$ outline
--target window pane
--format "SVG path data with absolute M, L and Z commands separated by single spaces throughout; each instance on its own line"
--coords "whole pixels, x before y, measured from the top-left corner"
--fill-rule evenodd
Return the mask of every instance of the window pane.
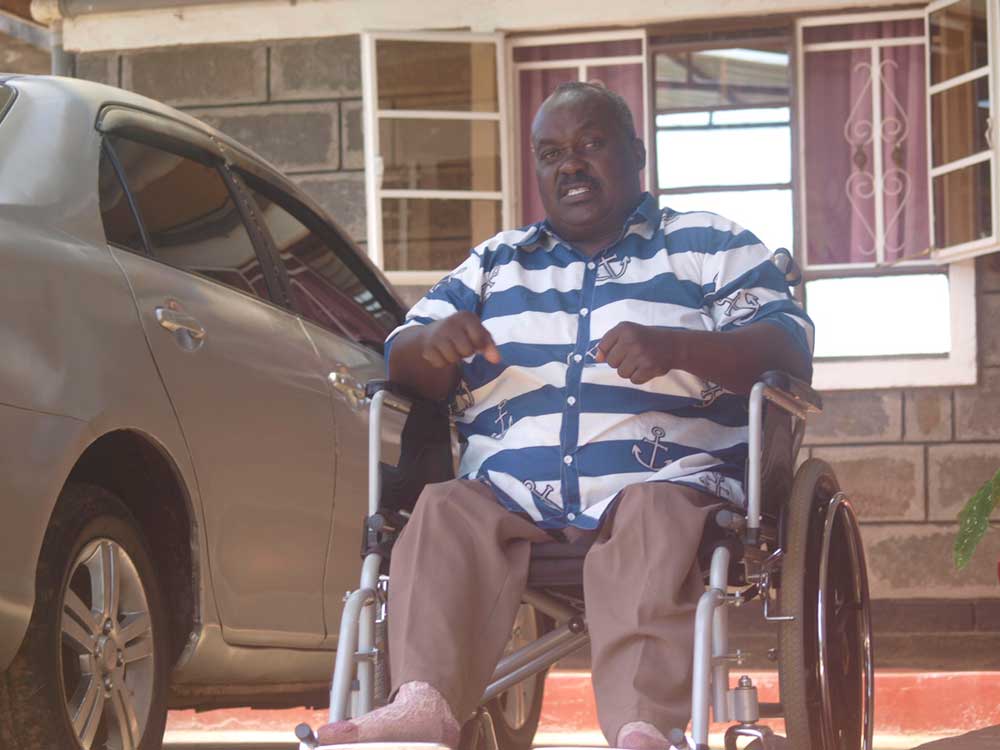
M 554 60 L 573 60 L 604 57 L 642 55 L 642 39 L 628 39 L 608 41 L 539 46 L 519 46 L 513 48 L 513 58 L 515 62 L 545 61 Z
M 805 44 L 869 40 L 904 37 L 924 37 L 924 21 L 921 17 L 915 19 L 905 19 L 894 21 L 807 27 L 803 29 L 803 40 Z
M 987 134 L 990 111 L 989 88 L 989 77 L 985 76 L 931 96 L 933 162 L 935 166 L 952 162 L 988 149 Z
M 492 121 L 406 119 L 392 119 L 384 118 L 379 121 L 381 154 L 384 164 L 383 188 L 497 191 L 501 190 L 499 123 Z
M 786 183 L 791 181 L 791 139 L 789 126 L 744 128 L 734 127 L 719 128 L 662 130 L 657 132 L 657 171 L 660 188 L 695 186 Z
M 934 198 L 935 246 L 941 248 L 953 246 L 989 237 L 993 234 L 991 214 L 991 171 L 990 162 L 986 161 L 933 178 Z
M 496 50 L 494 43 L 478 43 L 396 40 L 376 40 L 378 99 L 380 109 L 448 110 L 498 112 Z
M 654 67 L 656 78 L 655 106 L 657 111 L 704 109 L 727 106 L 745 108 L 749 106 L 787 103 L 790 94 L 788 53 L 783 46 L 773 45 L 754 47 L 677 52 L 661 52 L 654 55 Z
M 143 254 L 145 249 L 140 230 L 120 180 L 106 151 L 102 149 L 99 171 L 99 194 L 101 215 L 107 242 Z
M 345 245 L 335 251 L 325 240 L 290 213 L 260 193 L 251 189 L 274 241 L 289 278 L 290 290 L 295 307 L 313 322 L 336 331 L 340 331 L 357 341 L 381 347 L 383 340 L 396 324 L 394 316 L 387 312 L 376 297 L 341 258 L 354 251 Z
M 754 190 L 715 192 L 677 193 L 660 196 L 660 204 L 681 212 L 705 210 L 720 214 L 751 231 L 772 251 L 780 247 L 793 249 L 793 217 L 792 194 L 790 189 L 778 190 Z
M 154 257 L 168 264 L 203 275 L 247 293 L 271 299 L 252 243 L 238 210 L 220 173 L 214 168 L 190 159 L 122 138 L 110 137 L 122 166 L 150 240 Z
M 936 83 L 988 65 L 987 0 L 962 0 L 930 14 L 930 36 L 931 82 Z
M 496 234 L 501 228 L 501 205 L 499 201 L 475 200 L 383 199 L 383 241 L 384 269 L 392 271 L 415 270 L 450 270 L 465 260 L 471 248 Z
M 849 357 L 915 354 L 943 354 L 950 351 L 950 313 L 948 279 L 943 273 L 867 278 L 844 278 L 817 280 L 806 283 L 806 308 L 816 327 L 815 357 Z

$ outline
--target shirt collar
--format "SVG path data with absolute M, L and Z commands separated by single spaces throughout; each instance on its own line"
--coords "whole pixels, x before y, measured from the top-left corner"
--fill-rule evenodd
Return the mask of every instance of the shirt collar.
M 640 201 L 636 208 L 625 222 L 623 235 L 639 233 L 646 239 L 650 239 L 661 223 L 661 211 L 654 196 L 645 191 Z M 533 245 L 537 245 L 548 250 L 555 246 L 555 242 L 563 242 L 546 219 L 528 226 L 523 238 L 513 244 L 515 248 L 527 248 Z

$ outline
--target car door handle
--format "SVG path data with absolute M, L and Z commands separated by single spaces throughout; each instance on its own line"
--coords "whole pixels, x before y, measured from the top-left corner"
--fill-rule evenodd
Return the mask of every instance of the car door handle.
M 154 314 L 156 319 L 160 326 L 173 333 L 184 331 L 193 339 L 197 341 L 203 340 L 206 335 L 206 331 L 194 317 L 169 307 L 155 307 Z
M 335 390 L 346 396 L 352 407 L 357 408 L 360 404 L 364 402 L 367 396 L 365 389 L 356 378 L 350 375 L 342 372 L 333 371 L 329 373 L 328 379 Z

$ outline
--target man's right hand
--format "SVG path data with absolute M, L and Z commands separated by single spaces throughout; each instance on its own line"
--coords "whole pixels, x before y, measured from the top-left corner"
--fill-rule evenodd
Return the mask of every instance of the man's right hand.
M 468 311 L 462 311 L 428 325 L 426 329 L 422 354 L 424 360 L 434 367 L 442 368 L 454 365 L 466 357 L 479 353 L 490 362 L 496 364 L 501 361 L 500 353 L 490 333 L 483 325 L 478 316 Z

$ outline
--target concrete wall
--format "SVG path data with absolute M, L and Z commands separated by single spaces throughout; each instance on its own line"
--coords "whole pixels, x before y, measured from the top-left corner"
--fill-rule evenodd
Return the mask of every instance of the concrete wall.
M 880 665 L 964 668 L 1000 667 L 1000 586 L 997 581 L 997 563 L 1000 558 L 1000 528 L 991 528 L 968 569 L 956 572 L 950 559 L 958 510 L 975 489 L 1000 467 L 1000 305 L 1000 258 L 1000 254 L 978 260 L 978 280 L 980 384 L 976 387 L 833 392 L 825 394 L 826 411 L 810 425 L 802 457 L 813 456 L 832 462 L 861 515 L 873 590 Z M 130 88 L 178 106 L 220 127 L 288 172 L 358 240 L 365 241 L 365 214 L 359 42 L 357 35 L 320 39 L 79 54 L 77 75 Z M 762 654 L 771 636 L 751 623 L 761 621 L 754 615 L 746 623 Z M 405 289 L 404 296 L 413 301 L 423 289 Z

